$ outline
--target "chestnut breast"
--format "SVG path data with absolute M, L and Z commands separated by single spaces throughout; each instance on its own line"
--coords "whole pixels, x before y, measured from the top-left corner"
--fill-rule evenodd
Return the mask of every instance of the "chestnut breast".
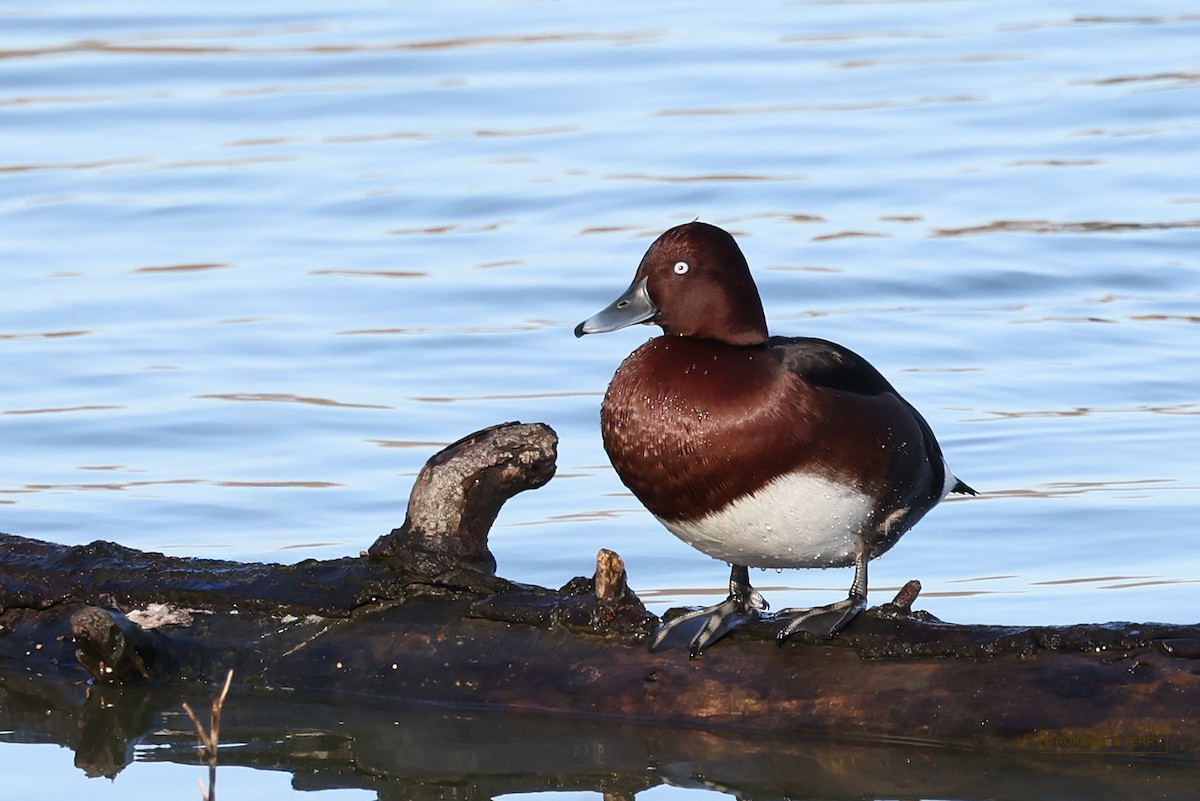
M 875 499 L 874 523 L 879 524 L 929 491 L 926 448 L 922 431 L 908 406 L 893 393 L 866 395 L 815 385 L 785 367 L 779 350 L 768 346 L 736 346 L 713 340 L 668 335 L 649 340 L 624 361 L 607 390 L 601 413 L 603 442 L 620 479 L 651 512 L 664 521 L 695 521 L 759 490 L 775 479 L 795 472 L 837 482 Z

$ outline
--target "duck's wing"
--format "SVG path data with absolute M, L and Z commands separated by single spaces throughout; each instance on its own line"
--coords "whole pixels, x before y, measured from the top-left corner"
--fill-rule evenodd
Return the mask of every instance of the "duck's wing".
M 861 356 L 845 347 L 820 338 L 775 336 L 768 340 L 768 347 L 780 355 L 784 368 L 801 376 L 814 385 L 864 395 L 899 394 L 880 372 Z
M 934 471 L 940 475 L 945 468 L 941 449 L 931 428 L 919 412 L 901 396 L 884 376 L 864 358 L 844 346 L 820 338 L 776 336 L 769 338 L 767 345 L 773 351 L 779 354 L 785 369 L 800 376 L 813 385 L 839 391 L 871 396 L 889 393 L 895 396 L 908 407 L 919 424 Z M 975 495 L 976 491 L 964 482 L 955 478 L 956 482 L 950 492 Z

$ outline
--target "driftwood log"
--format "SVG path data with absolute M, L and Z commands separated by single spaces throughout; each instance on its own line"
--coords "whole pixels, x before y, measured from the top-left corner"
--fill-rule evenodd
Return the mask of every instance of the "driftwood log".
M 909 607 L 919 587 L 913 583 L 893 602 L 867 611 L 833 641 L 795 640 L 777 648 L 769 619 L 737 631 L 693 661 L 682 648 L 649 654 L 645 639 L 658 623 L 629 588 L 619 556 L 602 550 L 594 577 L 573 579 L 558 591 L 497 578 L 485 535 L 502 503 L 520 491 L 543 485 L 554 473 L 556 437 L 547 426 L 510 423 L 475 433 L 433 457 L 416 480 L 405 523 L 358 557 L 277 565 L 166 557 L 103 542 L 73 548 L 0 534 L 0 678 L 53 674 L 121 687 L 215 685 L 233 668 L 239 691 L 298 692 L 393 701 L 414 700 L 496 709 L 553 711 L 647 723 L 795 735 L 872 736 L 969 748 L 999 746 L 1038 752 L 1200 759 L 1200 626 L 1117 623 L 1063 627 L 1004 627 L 947 624 Z

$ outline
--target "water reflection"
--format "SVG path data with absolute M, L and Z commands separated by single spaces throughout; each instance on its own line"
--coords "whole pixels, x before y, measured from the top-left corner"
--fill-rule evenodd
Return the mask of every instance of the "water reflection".
M 820 235 L 813 237 L 811 241 L 815 242 L 834 241 L 834 240 L 860 238 L 886 238 L 890 235 L 884 233 L 850 230 Z
M 1160 586 L 1183 584 L 1193 584 L 1200 583 L 1200 580 L 1191 579 L 1155 578 L 1146 581 L 1126 582 L 1100 586 L 1099 589 L 1110 590 L 1117 590 L 1143 587 Z
M 137 43 L 166 37 L 134 36 L 132 42 L 110 41 L 88 38 L 49 47 L 0 50 L 0 59 L 29 59 L 72 54 L 115 54 L 125 56 L 213 57 L 218 56 L 305 54 L 321 56 L 408 51 L 450 50 L 494 46 L 520 46 L 558 44 L 576 42 L 598 42 L 614 44 L 629 44 L 653 40 L 657 35 L 643 32 L 583 33 L 564 33 L 489 35 L 373 44 L 359 41 L 294 47 L 262 46 L 235 46 L 231 44 L 147 44 Z M 227 31 L 217 32 L 188 31 L 188 39 L 215 38 L 231 38 L 238 35 Z M 242 35 L 260 38 L 268 33 L 268 29 L 255 29 Z M 288 30 L 289 34 L 307 32 L 302 30 Z
M 226 263 L 195 263 L 193 264 L 185 264 L 141 267 L 130 271 L 133 274 L 181 273 L 192 272 L 202 272 L 220 269 L 226 269 L 234 266 Z
M 1007 498 L 1035 498 L 1048 499 L 1097 494 L 1120 494 L 1123 498 L 1144 497 L 1151 497 L 1166 491 L 1194 491 L 1194 486 L 1181 484 L 1178 479 L 1135 479 L 1119 481 L 1091 481 L 1053 482 L 1033 487 L 989 488 L 986 494 L 970 499 L 976 503 Z M 948 502 L 962 502 L 966 499 L 948 499 Z M 1132 494 L 1142 490 L 1141 494 Z
M 1193 415 L 1200 414 L 1200 404 L 1192 403 L 1161 405 L 1141 405 L 1125 407 L 1097 407 L 1079 406 L 1067 409 L 1053 409 L 1010 411 L 990 410 L 980 410 L 985 416 L 969 418 L 967 422 L 978 423 L 1017 419 L 1044 418 L 1081 417 L 1116 414 L 1142 414 Z
M 954 95 L 920 96 L 903 100 L 880 100 L 815 104 L 783 104 L 737 107 L 733 106 L 721 107 L 674 108 L 657 111 L 654 116 L 671 117 L 720 116 L 754 114 L 807 114 L 829 112 L 848 112 L 904 109 L 929 105 L 948 105 L 985 102 L 987 98 L 977 95 L 962 94 Z
M 1162 72 L 1145 75 L 1119 76 L 1096 80 L 1090 83 L 1097 85 L 1107 85 L 1137 83 L 1155 83 L 1168 82 L 1173 85 L 1165 88 L 1175 88 L 1179 85 L 1200 83 L 1200 72 Z
M 1137 25 L 1141 26 L 1171 24 L 1195 21 L 1200 18 L 1194 14 L 1164 15 L 1088 15 L 1084 14 L 1057 19 L 1033 21 L 1007 24 L 999 28 L 1005 31 L 1029 31 L 1050 28 L 1103 25 Z
M 4 492 L 45 493 L 88 491 L 123 491 L 156 487 L 199 485 L 229 488 L 255 488 L 266 489 L 289 488 L 318 489 L 340 488 L 344 484 L 328 481 L 270 480 L 254 481 L 214 480 L 191 478 L 114 482 L 43 484 L 26 484 L 19 490 L 8 489 Z M 108 468 L 80 467 L 81 470 L 104 470 L 124 468 Z
M 54 331 L 23 333 L 0 333 L 0 341 L 20 340 L 29 339 L 58 339 L 85 336 L 95 333 L 90 330 L 64 330 L 62 331 Z
M 688 175 L 670 175 L 643 173 L 622 173 L 605 176 L 609 180 L 627 180 L 668 183 L 747 182 L 766 182 L 795 181 L 806 180 L 806 176 L 797 174 L 791 175 L 720 173 Z
M 1195 766 L 1098 755 L 1061 756 L 977 751 L 954 743 L 915 738 L 884 740 L 855 737 L 853 732 L 786 735 L 623 724 L 581 716 L 521 714 L 414 705 L 255 695 L 235 687 L 222 714 L 220 765 L 290 771 L 296 790 L 361 789 L 376 792 L 379 799 L 488 799 L 512 793 L 587 791 L 628 799 L 657 786 L 711 790 L 744 799 L 870 799 L 899 798 L 1124 800 L 1153 789 L 1154 798 L 1192 798 L 1199 768 Z M 0 673 L 0 740 L 57 744 L 74 750 L 76 767 L 91 777 L 116 777 L 133 761 L 197 764 L 195 732 L 179 705 L 185 700 L 198 709 L 208 706 L 203 693 L 86 687 L 55 677 L 13 679 Z
M 1052 167 L 1093 166 L 1104 164 L 1105 162 L 1099 159 L 1078 159 L 1074 160 L 1062 159 L 1019 159 L 1007 163 L 1006 166 L 1013 167 L 1024 167 L 1028 166 L 1039 167 L 1047 166 Z
M 198 399 L 210 399 L 245 402 L 261 402 L 306 404 L 327 407 L 386 410 L 394 407 L 382 405 L 346 402 L 322 397 L 303 396 L 287 393 L 211 393 L 194 396 Z
M 48 171 L 92 170 L 144 162 L 145 159 L 123 158 L 74 163 L 51 163 L 0 165 L 0 174 L 7 173 L 18 173 Z M 61 102 L 67 101 L 67 98 L 19 98 L 14 100 L 0 100 L 0 106 L 11 105 L 26 105 L 34 103 Z M 89 100 L 108 101 L 113 98 L 89 98 Z
M 220 159 L 200 159 L 172 162 L 167 162 L 153 166 L 152 169 L 169 170 L 180 169 L 213 168 L 222 169 L 250 165 L 291 162 L 296 161 L 295 157 L 289 156 L 259 156 L 251 157 Z
M 348 329 L 335 332 L 338 336 L 389 335 L 414 336 L 423 336 L 449 334 L 485 334 L 514 333 L 534 331 L 547 327 L 547 323 L 543 322 L 539 323 L 530 322 L 522 324 L 499 326 L 481 326 L 477 325 L 438 327 L 429 326 L 409 327 L 397 327 L 362 329 Z
M 404 236 L 409 235 L 433 235 L 449 233 L 468 233 L 472 234 L 493 232 L 513 224 L 515 220 L 503 219 L 480 225 L 472 226 L 463 226 L 456 224 L 443 224 L 413 228 L 393 229 L 386 232 L 390 235 Z
M 848 69 L 901 66 L 927 66 L 969 64 L 985 64 L 1021 61 L 1029 57 L 1007 54 L 989 54 L 983 53 L 949 57 L 913 57 L 886 59 L 859 59 L 844 61 L 833 65 L 839 68 Z
M 1160 314 L 1141 314 L 1137 315 L 1130 315 L 1128 319 L 1141 322 L 1161 322 L 1166 321 L 1192 323 L 1200 323 L 1200 315 Z
M 97 404 L 66 407 L 50 407 L 30 409 L 21 409 L 5 410 L 1 413 L 7 415 L 30 415 L 71 413 L 118 410 L 125 409 L 124 405 L 113 405 Z
M 1060 579 L 1031 582 L 1034 585 L 1065 585 L 1102 582 L 1122 581 L 1153 578 L 1149 576 L 1134 576 L 1112 575 L 1111 576 L 1085 577 L 1066 579 Z
M 599 397 L 604 394 L 599 391 L 566 391 L 564 392 L 523 393 L 497 394 L 452 397 L 448 396 L 433 396 L 411 397 L 407 400 L 425 403 L 446 403 L 505 400 L 526 400 L 577 397 Z
M 331 276 L 390 278 L 409 278 L 428 277 L 430 273 L 423 271 L 391 270 L 361 270 L 339 269 L 320 269 L 308 271 L 307 275 L 313 276 Z
M 366 441 L 379 446 L 387 448 L 434 448 L 439 450 L 449 444 L 448 442 L 427 441 L 419 440 L 396 440 L 370 439 Z
M 1200 228 L 1200 220 L 1195 219 L 1176 221 L 1146 222 L 1124 221 L 1072 221 L 1058 222 L 1047 220 L 1038 219 L 1034 220 L 1001 220 L 979 225 L 956 228 L 939 228 L 934 230 L 933 237 L 950 237 L 1007 232 L 1015 232 L 1041 234 L 1113 233 Z

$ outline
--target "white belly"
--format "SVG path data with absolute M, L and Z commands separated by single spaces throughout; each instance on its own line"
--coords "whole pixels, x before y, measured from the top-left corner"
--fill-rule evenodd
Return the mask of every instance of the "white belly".
M 870 521 L 873 503 L 870 497 L 849 487 L 819 477 L 794 474 L 777 479 L 758 491 L 698 520 L 679 522 L 660 521 L 676 536 L 704 553 L 728 563 L 763 568 L 799 568 L 847 566 L 852 563 L 863 542 L 863 533 Z

